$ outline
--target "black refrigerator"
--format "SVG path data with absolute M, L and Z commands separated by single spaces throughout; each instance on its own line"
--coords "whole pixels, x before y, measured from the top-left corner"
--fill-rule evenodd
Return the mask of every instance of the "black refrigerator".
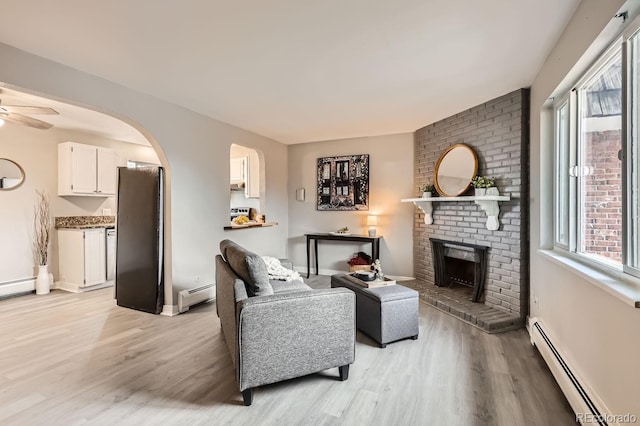
M 150 167 L 134 168 L 118 167 L 118 174 L 116 241 L 116 269 L 115 290 L 117 305 L 159 315 L 162 310 L 164 299 L 163 250 L 163 167 Z

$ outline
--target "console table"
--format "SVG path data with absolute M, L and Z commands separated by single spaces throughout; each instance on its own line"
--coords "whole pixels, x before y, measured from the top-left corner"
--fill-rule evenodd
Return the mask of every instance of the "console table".
M 307 279 L 310 275 L 310 244 L 312 239 L 314 242 L 315 264 L 316 275 L 318 275 L 318 241 L 321 240 L 342 241 L 366 243 L 371 243 L 372 253 L 372 260 L 379 259 L 380 243 L 381 236 L 371 237 L 364 235 L 335 235 L 327 233 L 313 233 L 309 234 L 305 234 L 306 238 L 307 270 Z

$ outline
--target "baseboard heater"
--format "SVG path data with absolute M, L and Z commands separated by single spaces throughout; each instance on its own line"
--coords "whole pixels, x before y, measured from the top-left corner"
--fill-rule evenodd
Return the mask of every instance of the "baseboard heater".
M 208 301 L 215 299 L 215 284 L 209 284 L 196 288 L 187 290 L 183 290 L 178 293 L 178 309 L 180 313 L 188 311 L 190 307 Z
M 565 360 L 547 335 L 538 321 L 533 321 L 531 328 L 531 334 L 532 342 L 537 348 L 545 360 L 568 401 L 576 414 L 576 421 L 584 420 L 588 416 L 590 420 L 588 423 L 597 424 L 604 426 L 608 426 L 606 415 L 601 414 L 593 400 L 578 379 L 571 370 Z
M 0 298 L 4 298 L 13 296 L 18 295 L 26 294 L 35 291 L 35 277 L 30 277 L 25 279 L 9 281 L 0 283 Z

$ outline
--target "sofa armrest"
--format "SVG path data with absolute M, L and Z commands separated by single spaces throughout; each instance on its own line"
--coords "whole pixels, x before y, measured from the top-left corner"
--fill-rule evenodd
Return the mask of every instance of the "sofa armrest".
M 238 383 L 241 391 L 258 386 L 305 375 L 326 369 L 352 364 L 355 358 L 355 295 L 352 291 L 342 288 L 335 288 L 249 298 L 238 302 L 238 331 L 239 353 Z

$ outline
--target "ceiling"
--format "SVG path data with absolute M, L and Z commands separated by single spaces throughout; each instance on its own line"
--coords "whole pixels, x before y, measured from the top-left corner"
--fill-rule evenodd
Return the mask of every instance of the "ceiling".
M 150 146 L 148 140 L 136 129 L 123 121 L 106 114 L 82 107 L 26 93 L 5 87 L 0 87 L 0 106 L 32 106 L 53 108 L 59 115 L 28 115 L 32 117 L 53 124 L 54 128 L 85 132 L 106 138 L 143 145 Z M 6 126 L 21 126 L 7 121 Z
M 113 0 L 108 1 L 64 0 L 41 0 L 19 1 L 0 0 L 0 39 L 5 43 L 112 81 L 287 144 L 334 139 L 408 132 L 519 88 L 530 86 L 580 0 L 457 0 L 328 0 L 320 1 L 278 0 L 249 0 L 234 2 L 219 0 L 184 0 L 180 2 Z

